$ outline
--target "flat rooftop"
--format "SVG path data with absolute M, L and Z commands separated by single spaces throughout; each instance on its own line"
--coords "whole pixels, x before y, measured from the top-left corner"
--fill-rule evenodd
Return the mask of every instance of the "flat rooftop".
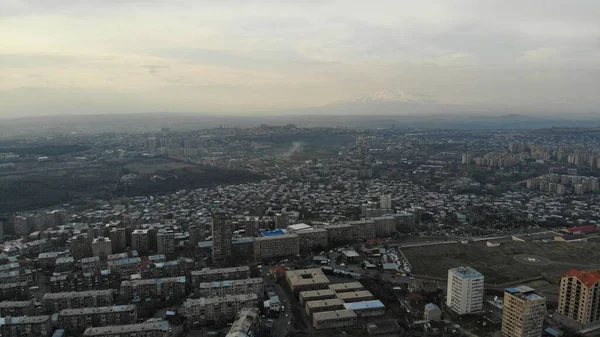
M 222 268 L 210 269 L 206 269 L 193 271 L 192 270 L 191 275 L 195 276 L 198 275 L 205 275 L 224 274 L 228 273 L 250 271 L 250 268 L 247 266 L 239 266 L 241 267 Z
M 334 311 L 328 311 L 316 313 L 312 316 L 315 321 L 325 321 L 329 320 L 342 319 L 355 318 L 357 317 L 353 310 L 336 310 Z
M 345 303 L 341 300 L 336 298 L 334 299 L 327 299 L 323 300 L 309 301 L 305 304 L 308 308 L 312 309 L 324 307 L 338 306 L 342 307 Z
M 291 287 L 295 288 L 295 287 L 308 285 L 315 284 L 328 284 L 331 282 L 329 280 L 320 268 L 315 268 L 311 269 L 305 269 L 286 271 L 286 277 Z
M 364 289 L 363 285 L 359 282 L 350 282 L 348 283 L 331 284 L 330 283 L 329 288 L 330 289 L 337 292 L 351 291 L 355 290 Z
M 159 331 L 163 331 L 167 332 L 169 328 L 169 325 L 167 321 L 159 321 L 159 322 L 136 324 L 122 325 L 115 326 L 99 327 L 87 328 L 83 334 L 83 336 L 102 336 L 107 335 L 128 334 L 138 332 Z
M 527 301 L 541 300 L 545 298 L 537 293 L 536 293 L 534 289 L 527 286 L 518 286 L 520 287 L 510 288 L 506 288 L 506 292 L 507 292 L 526 301 Z
M 372 300 L 370 301 L 366 301 L 350 303 L 345 303 L 344 306 L 347 310 L 357 310 L 378 309 L 384 309 L 385 305 L 379 300 Z
M 113 313 L 128 312 L 137 310 L 135 305 L 120 305 L 118 306 L 113 306 L 89 308 L 69 309 L 64 309 L 59 312 L 59 316 L 70 316 L 89 315 L 96 314 Z
M 483 278 L 484 276 L 476 270 L 470 267 L 459 267 L 455 268 L 452 268 L 451 271 L 460 276 L 463 278 L 474 278 L 472 279 L 479 278 Z
M 222 296 L 208 297 L 204 297 L 196 299 L 188 299 L 184 302 L 184 306 L 203 306 L 210 305 L 218 303 L 223 303 L 245 301 L 254 301 L 258 300 L 258 296 L 254 292 L 249 294 L 229 295 Z
M 342 292 L 336 294 L 337 298 L 341 299 L 342 300 L 347 300 L 357 298 L 367 298 L 371 297 L 372 298 L 374 297 L 371 292 L 370 292 L 366 290 L 361 290 L 359 291 Z
M 333 290 L 329 289 L 325 289 L 321 290 L 315 290 L 303 291 L 299 293 L 299 296 L 303 298 L 308 298 L 326 296 L 335 296 L 336 294 Z
M 93 296 L 113 296 L 113 291 L 111 288 L 106 290 L 93 290 L 77 292 L 72 292 L 50 293 L 45 293 L 41 300 L 54 300 L 63 298 L 67 297 L 72 298 L 84 297 Z

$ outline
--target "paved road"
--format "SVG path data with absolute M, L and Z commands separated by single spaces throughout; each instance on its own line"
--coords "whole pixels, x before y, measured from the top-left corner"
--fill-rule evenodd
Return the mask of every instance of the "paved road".
M 290 309 L 291 298 L 290 298 L 288 293 L 278 284 L 274 282 L 272 278 L 266 272 L 267 268 L 263 268 L 261 274 L 264 280 L 266 285 L 272 286 L 275 290 L 276 293 L 279 298 L 281 303 L 285 308 L 284 312 L 281 312 L 279 316 L 274 323 L 272 332 L 272 336 L 279 337 L 285 337 L 292 328 L 293 330 L 292 319 L 292 313 Z

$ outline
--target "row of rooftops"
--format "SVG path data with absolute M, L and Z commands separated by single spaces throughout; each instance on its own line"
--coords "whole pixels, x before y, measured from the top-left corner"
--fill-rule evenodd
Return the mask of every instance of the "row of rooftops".
M 135 305 L 120 305 L 118 306 L 94 307 L 88 308 L 66 309 L 60 310 L 59 316 L 72 316 L 89 315 L 100 314 L 117 313 L 134 312 L 137 310 Z
M 249 278 L 245 279 L 227 280 L 222 281 L 206 282 L 200 283 L 197 287 L 202 289 L 209 288 L 233 287 L 240 285 L 259 284 L 263 284 L 264 280 L 261 278 Z
M 154 331 L 161 331 L 165 333 L 169 331 L 169 323 L 166 321 L 159 321 L 157 322 L 144 323 L 138 324 L 122 325 L 101 327 L 97 327 L 87 328 L 83 334 L 83 336 L 93 336 L 116 335 L 120 334 L 127 335 L 133 333 L 140 333 Z
M 79 298 L 83 297 L 106 296 L 110 296 L 112 297 L 114 293 L 114 289 L 108 289 L 104 290 L 92 290 L 77 292 L 70 292 L 48 293 L 44 294 L 41 301 L 48 300 L 57 300 L 65 298 Z
M 257 301 L 258 297 L 256 293 L 248 293 L 250 294 L 245 294 L 229 295 L 209 297 L 205 297 L 194 299 L 188 298 L 184 303 L 184 307 L 197 306 L 204 306 L 225 303 L 237 302 L 248 301 Z
M 121 287 L 131 287 L 147 285 L 158 285 L 170 283 L 177 283 L 186 284 L 186 276 L 180 276 L 178 277 L 159 278 L 151 279 L 127 280 L 121 281 Z

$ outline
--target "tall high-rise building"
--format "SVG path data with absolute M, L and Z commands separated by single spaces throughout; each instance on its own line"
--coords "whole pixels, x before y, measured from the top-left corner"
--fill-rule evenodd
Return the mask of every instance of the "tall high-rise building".
M 558 308 L 557 312 L 582 325 L 593 325 L 600 324 L 600 271 L 583 271 L 572 269 L 565 274 L 561 279 Z
M 160 254 L 170 254 L 174 253 L 175 247 L 175 236 L 173 231 L 168 231 L 162 230 L 157 233 L 157 252 Z
M 137 250 L 139 254 L 147 254 L 150 250 L 150 244 L 149 239 L 150 241 L 148 230 L 137 229 L 132 232 L 131 236 L 132 240 L 131 246 L 132 250 Z
M 83 233 L 85 234 L 80 234 L 75 236 L 70 239 L 71 247 L 71 254 L 75 260 L 79 260 L 83 258 L 92 256 L 92 245 L 93 239 L 92 235 L 88 233 Z
M 112 246 L 112 252 L 115 253 L 120 253 L 124 252 L 127 247 L 126 237 L 126 233 L 124 228 L 114 228 L 110 230 L 109 236 Z
M 502 337 L 540 337 L 542 334 L 543 323 L 546 315 L 546 302 L 544 297 L 536 293 L 533 289 L 526 286 L 521 286 L 514 288 L 509 288 L 505 290 L 504 297 L 502 324 Z
M 382 195 L 380 198 L 380 208 L 385 209 L 391 209 L 392 207 L 392 199 L 390 195 Z
M 196 226 L 194 225 L 192 225 L 188 227 L 189 241 L 189 243 L 190 245 L 195 247 L 197 245 L 198 241 L 198 230 Z
M 95 239 L 94 239 L 92 243 L 92 250 L 93 256 L 103 257 L 107 257 L 107 256 L 112 254 L 112 244 L 110 238 L 100 237 Z
M 450 268 L 448 272 L 447 295 L 447 306 L 460 315 L 481 312 L 483 307 L 484 285 L 484 276 L 473 268 L 469 267 Z
M 220 264 L 226 261 L 231 254 L 232 246 L 232 226 L 227 216 L 223 214 L 215 214 L 212 218 L 212 238 L 213 242 L 212 249 L 212 255 L 213 263 Z

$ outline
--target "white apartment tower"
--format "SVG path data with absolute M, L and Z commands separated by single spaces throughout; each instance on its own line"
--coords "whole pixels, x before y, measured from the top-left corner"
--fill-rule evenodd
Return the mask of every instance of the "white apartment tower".
M 483 307 L 484 285 L 484 276 L 471 267 L 450 268 L 448 272 L 447 295 L 447 306 L 460 315 L 481 312 Z

